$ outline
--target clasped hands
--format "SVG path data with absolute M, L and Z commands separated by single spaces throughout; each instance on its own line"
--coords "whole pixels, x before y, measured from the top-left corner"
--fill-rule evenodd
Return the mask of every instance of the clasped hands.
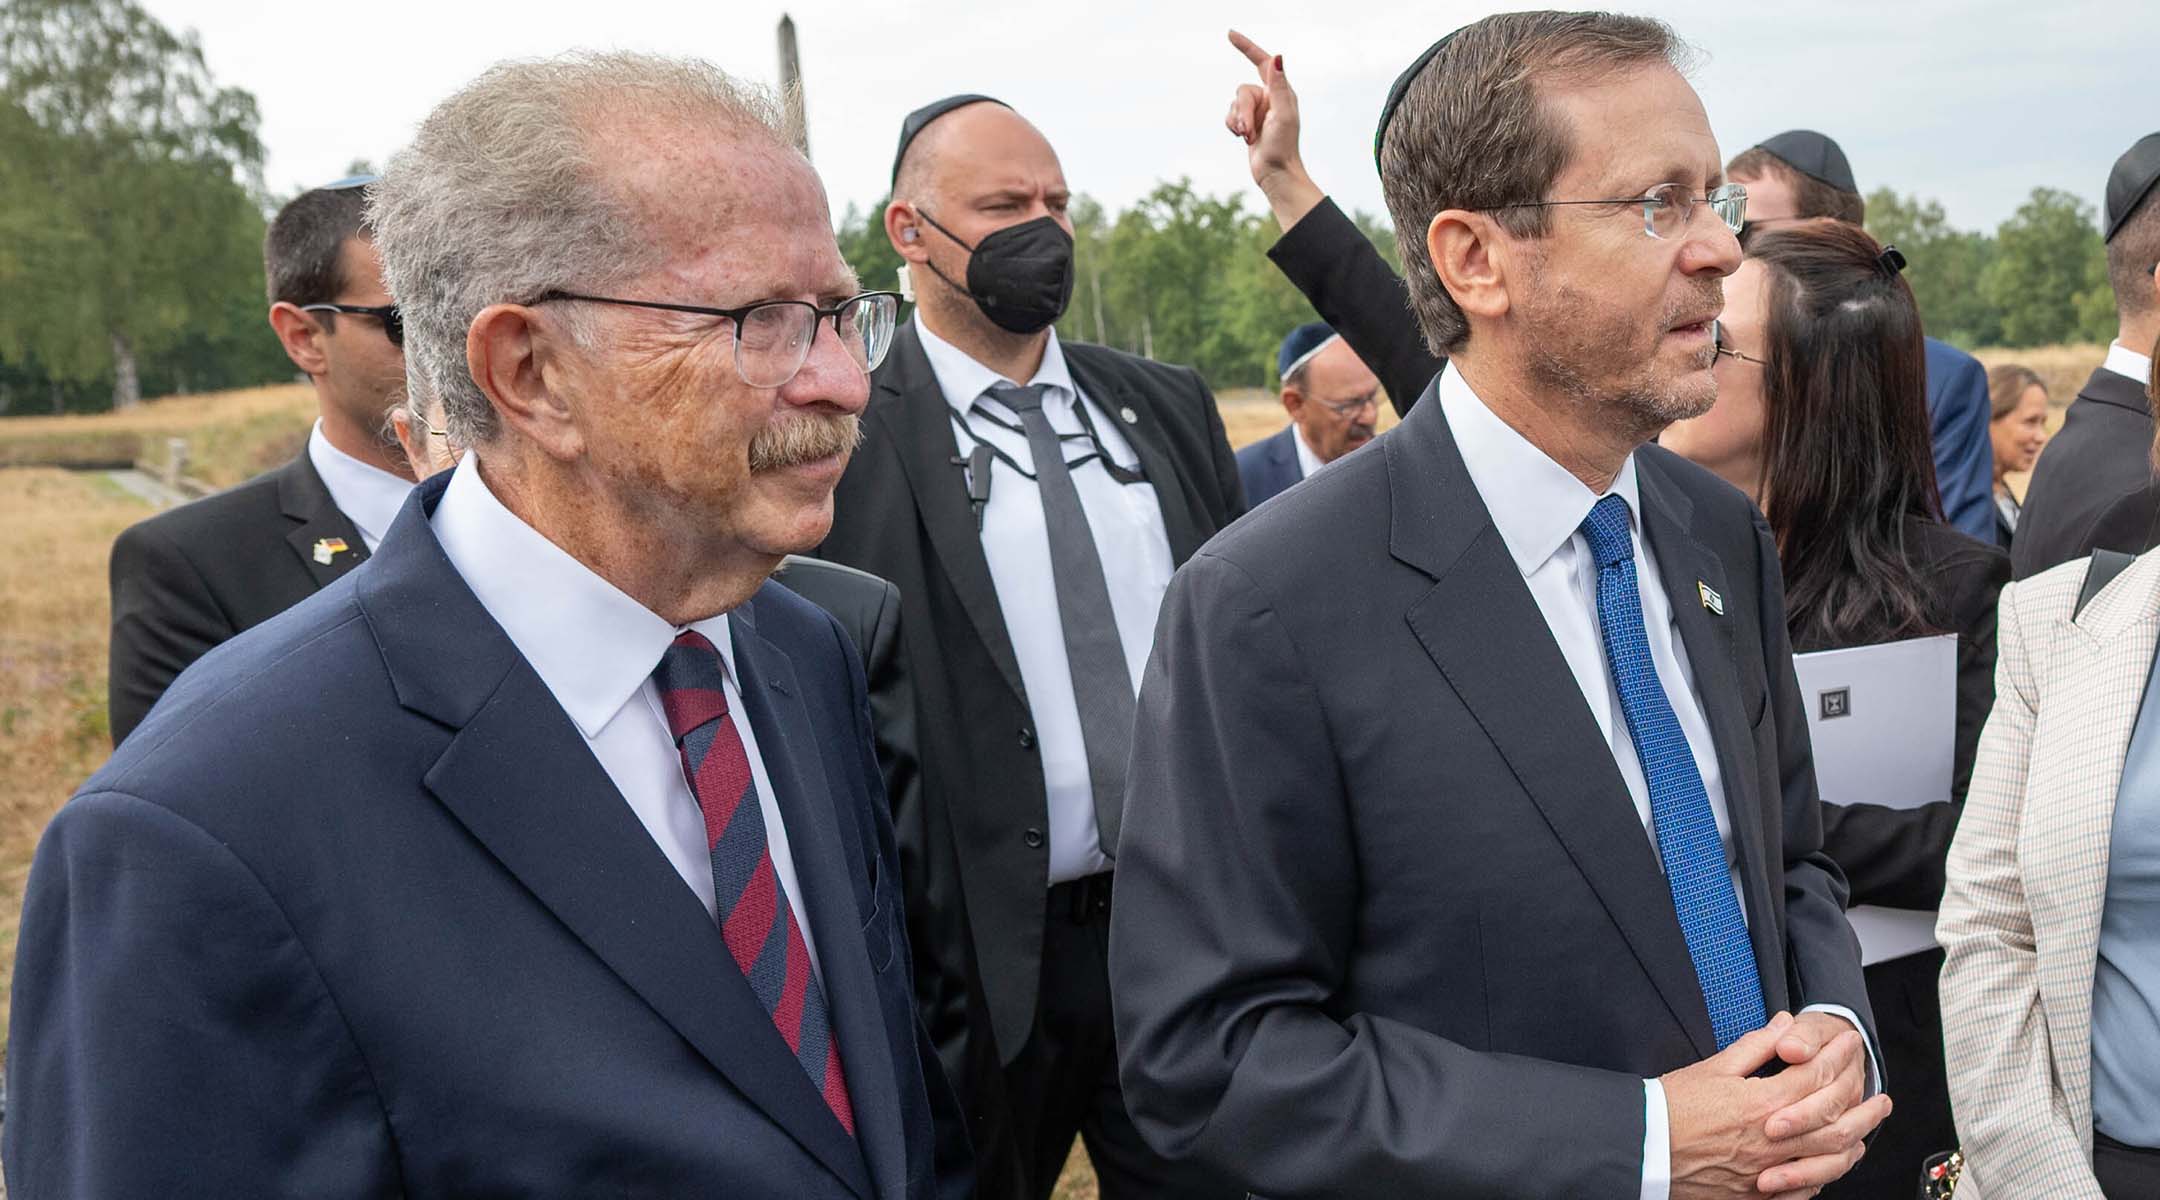
M 1779 1200 L 1804 1200 L 1849 1171 L 1866 1150 L 1862 1140 L 1892 1111 L 1887 1093 L 1866 1098 L 1867 1052 L 1863 1036 L 1844 1018 L 1825 1012 L 1805 1012 L 1796 1017 L 1780 1012 L 1763 1028 L 1750 1032 L 1713 1057 L 1661 1077 L 1671 1130 L 1671 1200 L 1692 1200 L 1697 1197 L 1766 1196 Z M 1775 1061 L 1786 1065 L 1776 1076 L 1756 1077 L 1756 1071 Z

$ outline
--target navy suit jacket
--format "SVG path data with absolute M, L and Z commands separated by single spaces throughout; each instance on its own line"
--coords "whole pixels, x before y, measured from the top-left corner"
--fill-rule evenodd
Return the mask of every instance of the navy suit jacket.
M 1236 456 L 1248 508 L 1257 506 L 1302 480 L 1304 472 L 1296 450 L 1294 426 L 1286 426 L 1275 435 L 1240 449 Z
M 1996 539 L 1996 513 L 1993 500 L 1993 451 L 1989 431 L 1991 410 L 1984 367 L 1968 353 L 1929 337 L 1926 341 L 1927 397 L 1932 447 L 1942 507 L 1946 521 L 1957 530 L 1985 543 Z
M 1135 1125 L 1157 1149 L 1258 1194 L 1307 1197 L 1620 1197 L 1639 1193 L 1645 1121 L 1643 1081 L 1717 1052 L 1706 1003 L 1657 856 L 1603 735 L 1468 473 L 1432 387 L 1395 429 L 1213 538 L 1171 581 L 1139 700 L 1108 953 L 1124 1096 Z M 1667 450 L 1637 450 L 1642 520 L 1665 588 L 1715 745 L 1766 1009 L 1842 1004 L 1873 1030 L 1857 945 L 1843 914 L 1844 882 L 1825 855 L 1802 696 L 1791 667 L 1778 562 L 1769 528 L 1738 491 Z
M 839 1125 L 755 998 L 706 911 L 663 856 L 544 684 L 455 572 L 426 523 L 448 473 L 417 488 L 373 562 L 191 666 L 46 831 L 28 881 L 14 978 L 5 1151 L 8 1189 L 21 1196 L 770 1196 L 925 1200 L 966 1194 L 963 1141 L 933 1151 L 934 1129 L 959 1130 L 951 1100 L 914 1016 L 892 832 L 884 812 L 861 665 L 832 617 L 774 583 L 765 585 L 730 622 L 745 705 L 790 835 L 858 1125 L 853 1139 Z

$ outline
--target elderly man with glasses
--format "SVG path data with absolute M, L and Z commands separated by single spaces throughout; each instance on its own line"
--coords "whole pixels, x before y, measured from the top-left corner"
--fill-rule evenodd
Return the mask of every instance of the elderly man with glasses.
M 266 232 L 264 251 L 270 322 L 289 358 L 314 386 L 319 415 L 301 453 L 288 463 L 235 488 L 154 516 L 124 531 L 111 555 L 110 731 L 116 744 L 138 725 L 179 673 L 213 647 L 297 604 L 362 562 L 375 550 L 409 491 L 415 473 L 385 429 L 385 417 L 403 396 L 402 325 L 384 287 L 378 251 L 363 221 L 368 174 L 304 192 L 281 209 Z
M 1291 422 L 1277 434 L 1238 450 L 1237 461 L 1248 505 L 1255 507 L 1372 440 L 1378 418 L 1379 380 L 1346 342 L 1323 322 L 1310 322 L 1293 329 L 1280 346 L 1277 357 L 1281 401 Z
M 203 660 L 51 824 L 27 883 L 9 1053 L 8 1185 L 22 1195 L 712 1195 L 927 1200 L 968 1194 L 965 1134 L 913 1006 L 898 871 L 860 660 L 834 618 L 768 579 L 784 555 L 819 543 L 893 324 L 893 297 L 862 293 L 835 245 L 825 193 L 768 100 L 699 62 L 608 53 L 499 65 L 435 108 L 374 189 L 369 216 L 405 326 L 408 373 L 465 454 L 415 491 L 371 565 Z

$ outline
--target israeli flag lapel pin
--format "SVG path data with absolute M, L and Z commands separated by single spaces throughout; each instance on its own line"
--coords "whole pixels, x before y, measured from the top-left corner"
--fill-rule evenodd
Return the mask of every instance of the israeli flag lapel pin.
M 1699 596 L 1703 607 L 1715 615 L 1724 616 L 1724 603 L 1721 595 L 1702 581 L 1698 581 Z

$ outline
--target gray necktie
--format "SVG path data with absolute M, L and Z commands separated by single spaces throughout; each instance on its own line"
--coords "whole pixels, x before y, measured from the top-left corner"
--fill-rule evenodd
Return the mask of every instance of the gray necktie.
M 1114 857 L 1120 828 L 1127 761 L 1135 717 L 1135 697 L 1108 590 L 1104 569 L 1079 495 L 1064 460 L 1061 442 L 1042 409 L 1044 387 L 1000 384 L 991 393 L 1018 415 L 1028 440 L 1046 524 L 1059 612 L 1088 765 L 1101 849 L 1106 857 Z

